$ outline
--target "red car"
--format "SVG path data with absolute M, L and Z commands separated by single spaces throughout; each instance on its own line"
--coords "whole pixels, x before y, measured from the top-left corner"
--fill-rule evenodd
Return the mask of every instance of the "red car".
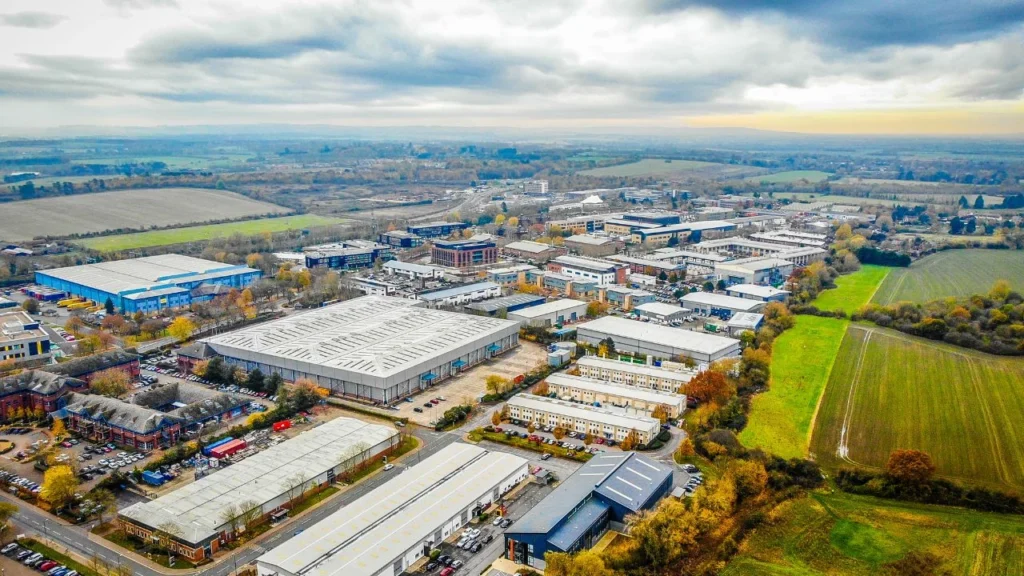
M 605 443 L 604 439 L 599 437 L 600 438 L 596 438 L 595 441 L 596 443 L 602 445 Z
M 42 572 L 46 572 L 53 568 L 53 567 L 57 566 L 57 562 L 51 560 L 42 563 L 37 569 Z

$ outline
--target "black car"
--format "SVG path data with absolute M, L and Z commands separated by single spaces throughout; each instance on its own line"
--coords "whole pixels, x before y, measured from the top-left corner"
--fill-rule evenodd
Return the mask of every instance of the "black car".
M 432 406 L 434 405 L 428 402 L 423 404 L 423 407 L 430 408 L 434 407 Z
M 431 561 L 426 565 L 425 570 L 429 572 L 437 568 L 438 564 L 437 562 Z
M 471 552 L 476 553 L 481 549 L 482 545 L 482 544 L 478 542 L 478 543 L 474 544 L 470 549 Z
M 419 407 L 414 407 L 414 412 L 421 413 L 423 413 L 423 409 Z
M 440 563 L 446 566 L 450 565 L 453 560 L 450 556 L 446 555 L 442 555 L 436 560 Z
M 485 544 L 489 543 L 494 540 L 494 536 L 492 534 L 488 534 L 484 537 L 483 542 Z

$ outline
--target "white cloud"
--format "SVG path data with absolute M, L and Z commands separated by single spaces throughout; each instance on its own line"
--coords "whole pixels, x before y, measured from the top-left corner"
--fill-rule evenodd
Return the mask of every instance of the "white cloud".
M 13 112 L 2 120 L 26 125 L 274 122 L 546 125 L 551 122 L 593 124 L 612 121 L 642 124 L 676 121 L 681 116 L 753 110 L 887 108 L 945 105 L 981 100 L 1021 100 L 1024 83 L 1024 34 L 1019 28 L 956 44 L 848 49 L 828 44 L 814 35 L 794 33 L 793 21 L 779 13 L 723 13 L 708 7 L 690 7 L 652 14 L 640 0 L 574 0 L 549 4 L 523 0 L 445 0 L 350 0 L 339 2 L 248 0 L 62 0 L 52 9 L 68 22 L 60 30 L 20 29 L 0 37 L 0 105 Z M 32 2 L 11 0 L 18 11 Z

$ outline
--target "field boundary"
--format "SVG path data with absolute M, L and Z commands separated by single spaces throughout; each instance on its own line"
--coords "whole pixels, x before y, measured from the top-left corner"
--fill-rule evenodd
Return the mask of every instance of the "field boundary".
M 843 338 L 840 342 L 840 344 L 828 365 L 826 372 L 825 384 L 820 391 L 808 429 L 805 453 L 809 455 L 812 443 L 813 436 L 821 406 L 826 393 L 833 369 L 842 347 L 842 340 L 845 340 L 849 332 L 849 321 L 843 320 L 836 321 L 846 323 L 846 330 L 844 330 Z

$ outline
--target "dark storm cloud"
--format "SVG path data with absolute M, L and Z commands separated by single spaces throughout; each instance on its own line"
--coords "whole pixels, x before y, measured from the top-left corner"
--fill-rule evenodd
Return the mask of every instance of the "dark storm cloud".
M 791 28 L 795 33 L 809 35 L 825 43 L 845 49 L 860 50 L 874 47 L 900 45 L 947 45 L 978 40 L 1021 27 L 1024 22 L 1024 1 L 1017 0 L 737 0 L 644 0 L 653 13 L 671 12 L 693 7 L 713 8 L 735 15 L 778 15 L 792 22 Z
M 14 27 L 40 29 L 48 29 L 54 27 L 67 18 L 61 15 L 46 12 L 30 11 L 7 14 L 0 14 L 0 25 Z

